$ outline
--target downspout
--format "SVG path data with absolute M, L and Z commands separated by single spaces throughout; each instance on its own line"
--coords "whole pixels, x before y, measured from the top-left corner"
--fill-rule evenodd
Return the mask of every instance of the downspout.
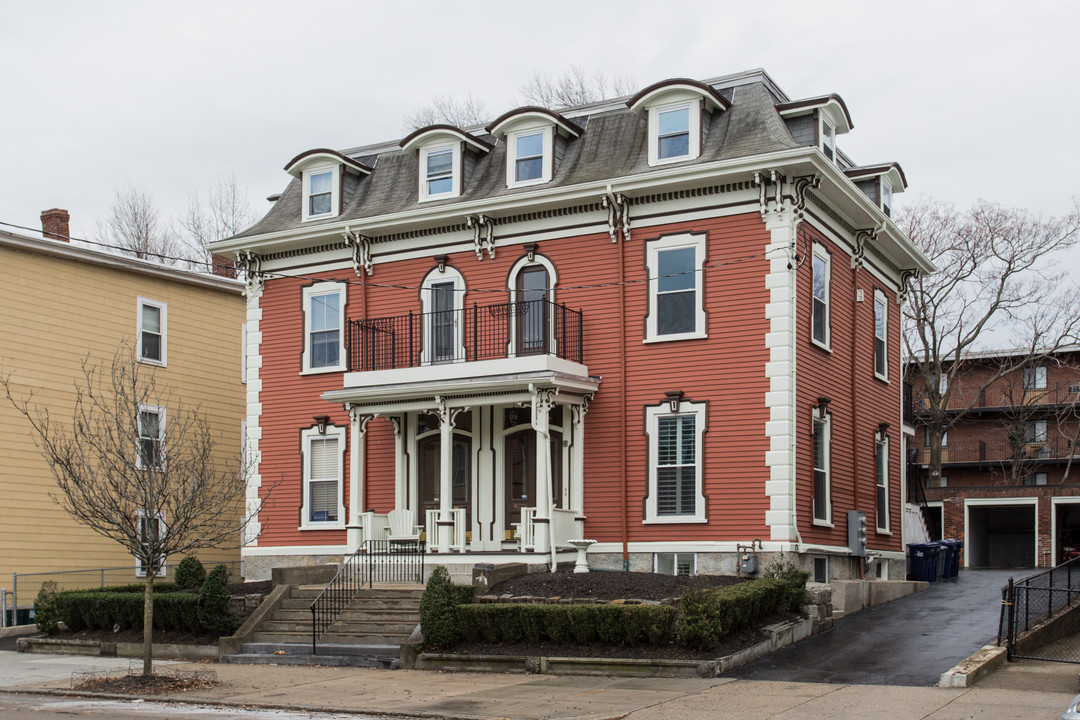
M 860 453 L 858 446 L 857 398 L 856 377 L 858 366 L 856 359 L 857 342 L 856 338 L 858 322 L 858 304 L 856 300 L 851 317 L 850 340 L 850 361 L 851 365 L 850 378 L 851 437 L 852 441 L 851 446 L 853 453 L 852 461 L 853 475 L 853 496 L 855 500 L 855 509 L 858 509 L 860 502 L 859 485 L 860 477 L 859 463 Z M 853 290 L 857 298 L 858 288 L 858 265 L 853 264 L 851 269 Z M 858 563 L 859 569 L 859 580 L 864 578 L 863 560 L 859 559 Z
M 628 504 L 626 455 L 627 451 L 627 424 L 624 422 L 619 438 L 620 451 L 619 456 L 620 483 L 622 503 L 621 513 L 621 523 L 623 571 L 629 571 L 628 538 Z M 620 332 L 624 332 L 626 327 L 625 272 L 625 233 L 621 233 L 617 216 L 620 207 L 612 191 L 610 183 L 606 189 L 606 201 L 616 214 L 613 240 L 618 243 L 619 283 L 619 312 Z M 619 354 L 620 368 L 620 405 L 624 413 L 627 409 L 628 398 L 627 385 L 627 356 L 626 343 L 621 341 Z M 620 233 L 624 242 L 618 242 Z
M 800 258 L 798 251 L 798 243 L 801 220 L 797 215 L 793 221 L 792 244 L 789 261 L 792 265 L 791 276 L 792 287 L 791 292 L 790 326 L 792 331 L 790 374 L 790 386 L 792 390 L 792 410 L 791 457 L 795 475 L 792 484 L 792 498 L 790 510 L 797 554 L 802 552 L 803 541 L 799 527 L 797 507 L 797 490 L 798 484 L 796 455 L 798 448 L 798 395 L 797 372 L 798 326 L 797 304 L 798 292 L 798 270 L 805 262 L 805 257 Z

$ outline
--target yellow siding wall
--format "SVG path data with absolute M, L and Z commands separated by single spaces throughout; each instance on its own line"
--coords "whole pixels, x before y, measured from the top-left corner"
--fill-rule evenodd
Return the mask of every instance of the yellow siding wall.
M 136 344 L 138 297 L 167 303 L 167 367 L 154 369 L 159 392 L 167 389 L 189 407 L 199 406 L 219 439 L 220 465 L 239 454 L 241 426 L 245 413 L 245 387 L 241 382 L 241 325 L 245 316 L 245 299 L 234 289 L 209 288 L 53 256 L 34 254 L 0 246 L 0 372 L 10 375 L 19 392 L 34 389 L 33 403 L 47 407 L 54 418 L 68 421 L 71 417 L 75 383 L 82 381 L 81 359 L 109 363 L 121 341 Z M 132 568 L 130 578 L 135 578 L 133 557 L 117 544 L 76 523 L 50 496 L 57 493 L 53 476 L 34 444 L 27 421 L 4 399 L 0 404 L 0 586 L 11 590 L 12 573 L 123 566 Z M 239 561 L 239 549 L 198 551 L 203 562 Z M 32 601 L 28 586 L 19 585 L 19 606 Z M 170 556 L 169 564 L 182 559 Z

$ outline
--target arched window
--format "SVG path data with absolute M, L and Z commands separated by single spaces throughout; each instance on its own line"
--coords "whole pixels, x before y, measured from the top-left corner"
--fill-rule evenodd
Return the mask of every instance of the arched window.
M 421 362 L 427 364 L 461 361 L 465 359 L 463 328 L 463 313 L 465 289 L 465 280 L 458 270 L 443 263 L 441 267 L 434 268 L 425 276 L 421 288 L 421 300 L 423 316 L 421 345 L 422 349 Z
M 511 296 L 512 310 L 509 314 L 511 346 L 511 354 L 516 356 L 534 354 L 552 353 L 556 351 L 554 330 L 552 322 L 557 277 L 553 263 L 547 258 L 534 252 L 519 259 L 512 267 L 508 277 L 508 288 Z

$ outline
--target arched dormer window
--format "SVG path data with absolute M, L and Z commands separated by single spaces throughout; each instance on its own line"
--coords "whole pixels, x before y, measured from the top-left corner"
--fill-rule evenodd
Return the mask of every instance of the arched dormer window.
M 706 120 L 713 111 L 726 111 L 730 106 L 730 102 L 709 85 L 691 79 L 671 79 L 654 84 L 642 90 L 626 103 L 634 113 L 648 117 L 648 161 L 651 166 L 695 159 L 700 156 L 702 144 L 708 125 Z
M 421 348 L 421 361 L 423 365 L 460 361 L 466 358 L 464 345 L 463 320 L 464 297 L 466 289 L 464 278 L 458 270 L 446 264 L 444 259 L 438 266 L 427 273 L 422 282 L 420 296 L 423 316 Z
M 511 341 L 510 352 L 512 356 L 552 353 L 557 352 L 554 328 L 555 286 L 557 282 L 557 274 L 553 263 L 546 257 L 535 252 L 534 248 L 514 263 L 508 275 L 507 283 L 513 309 L 509 316 L 510 321 L 509 334 Z
M 504 140 L 506 149 L 506 187 L 519 187 L 549 182 L 554 174 L 557 158 L 561 155 L 562 145 L 565 140 L 579 137 L 583 132 L 582 128 L 559 114 L 541 107 L 525 106 L 508 112 L 487 126 L 486 130 L 495 137 Z
M 373 169 L 336 151 L 325 149 L 317 149 L 302 153 L 291 160 L 284 168 L 287 172 L 302 181 L 302 221 L 337 217 L 341 212 L 346 180 L 349 176 L 360 177 L 369 175 Z
M 836 136 L 852 131 L 853 125 L 850 114 L 842 98 L 835 94 L 817 97 L 780 104 L 775 107 L 794 134 L 806 144 L 817 146 L 830 161 L 837 162 Z M 809 142 L 805 142 L 807 134 L 800 132 L 800 128 L 809 128 Z
M 418 180 L 419 188 L 419 198 L 420 202 L 458 197 L 463 191 L 477 154 L 485 155 L 491 152 L 492 145 L 450 125 L 434 125 L 416 130 L 400 142 L 402 149 L 407 152 L 414 150 L 418 152 L 419 168 Z

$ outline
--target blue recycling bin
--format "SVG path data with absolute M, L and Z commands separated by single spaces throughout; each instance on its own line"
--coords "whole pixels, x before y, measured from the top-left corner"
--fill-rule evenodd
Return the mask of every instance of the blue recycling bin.
M 938 553 L 935 566 L 935 579 L 940 580 L 944 578 L 948 563 L 948 550 L 947 546 L 937 543 L 932 543 Z
M 937 563 L 940 553 L 938 547 L 932 544 L 908 544 L 908 556 L 911 578 L 918 581 L 935 582 L 937 578 Z
M 945 556 L 939 576 L 945 578 L 958 577 L 959 566 L 960 550 L 963 546 L 963 543 L 954 539 L 945 539 L 931 543 L 939 546 L 945 550 Z

